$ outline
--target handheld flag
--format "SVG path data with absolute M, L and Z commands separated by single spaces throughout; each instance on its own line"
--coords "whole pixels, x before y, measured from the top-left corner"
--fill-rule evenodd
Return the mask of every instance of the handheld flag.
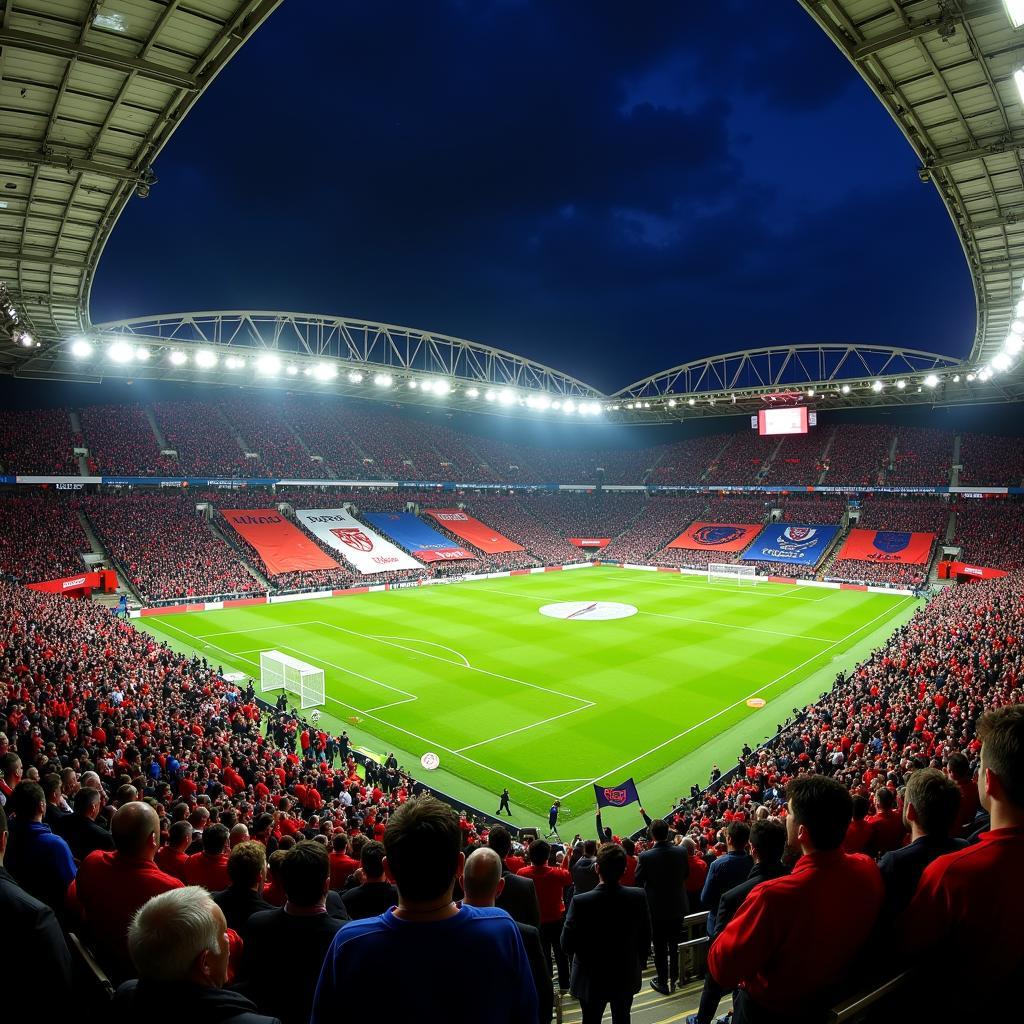
M 594 784 L 596 800 L 599 807 L 622 807 L 634 802 L 639 802 L 639 797 L 633 778 L 629 778 L 617 786 L 609 787 Z

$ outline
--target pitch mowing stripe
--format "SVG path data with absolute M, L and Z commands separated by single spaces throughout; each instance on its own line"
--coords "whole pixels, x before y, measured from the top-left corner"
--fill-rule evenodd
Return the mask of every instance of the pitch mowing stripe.
M 692 726 L 638 756 L 595 777 L 588 785 L 615 774 L 714 720 L 775 685 L 816 659 L 822 657 L 829 650 L 845 642 L 882 618 L 894 616 L 898 611 L 916 598 L 910 597 L 905 599 L 898 605 L 881 613 L 833 643 L 826 649 L 817 653 L 763 686 L 712 715 L 703 721 Z M 580 786 L 562 795 L 557 799 L 564 800 L 587 787 Z

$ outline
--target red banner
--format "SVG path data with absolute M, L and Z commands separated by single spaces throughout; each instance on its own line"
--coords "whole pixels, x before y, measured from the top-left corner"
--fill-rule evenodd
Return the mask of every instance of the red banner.
M 425 510 L 427 514 L 453 534 L 465 540 L 486 553 L 496 553 L 523 550 L 522 546 L 510 540 L 477 519 L 458 509 L 439 509 L 435 510 Z M 417 552 L 415 556 L 422 559 L 424 552 Z
M 604 548 L 610 544 L 610 538 L 602 537 L 604 538 L 569 538 L 570 543 L 581 548 Z
M 878 563 L 923 564 L 928 561 L 936 535 L 932 533 L 884 531 L 853 529 L 849 534 L 839 554 L 838 558 Z
M 456 547 L 439 549 L 421 550 L 416 551 L 416 559 L 424 563 L 429 563 L 441 561 L 452 561 L 470 559 L 474 559 L 476 556 L 464 549 Z
M 48 580 L 27 584 L 28 588 L 49 593 L 61 593 L 77 597 L 85 597 L 90 595 L 93 590 L 101 590 L 107 593 L 116 592 L 117 586 L 116 572 L 110 570 L 84 572 L 76 576 Z
M 275 509 L 240 509 L 221 511 L 225 519 L 259 554 L 271 576 L 289 571 L 329 569 L 339 568 L 339 564 L 318 547 L 311 539 Z
M 745 549 L 762 528 L 760 524 L 725 524 L 702 522 L 696 522 L 669 544 L 667 548 L 714 551 L 735 552 Z

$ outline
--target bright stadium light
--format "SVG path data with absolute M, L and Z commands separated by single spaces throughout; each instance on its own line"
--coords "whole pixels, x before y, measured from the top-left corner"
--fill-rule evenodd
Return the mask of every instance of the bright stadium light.
M 1024 319 L 1014 319 L 1011 323 L 1009 327 L 1010 332 L 1017 335 L 1024 335 Z
M 875 393 L 879 393 L 883 390 L 884 384 L 879 380 L 875 380 L 872 385 L 872 389 Z
M 92 345 L 86 338 L 76 338 L 72 344 L 71 349 L 72 356 L 77 359 L 86 359 L 92 356 L 94 350 Z
M 1003 372 L 1009 369 L 1012 363 L 1010 356 L 1003 352 L 1000 352 L 992 358 L 992 368 L 997 371 Z
M 497 394 L 492 390 L 488 390 L 485 395 L 486 401 L 490 402 L 494 402 L 497 398 Z
M 441 396 L 448 394 L 451 389 L 450 383 L 444 379 L 438 379 L 434 381 L 433 390 L 436 395 Z
M 696 399 L 692 397 L 691 396 L 688 400 L 688 405 L 692 407 L 696 405 Z
M 976 374 L 972 373 L 968 373 L 966 378 L 969 383 L 976 381 Z
M 977 379 L 983 382 L 988 381 L 992 375 L 991 369 L 987 366 L 981 368 L 977 375 Z
M 955 374 L 953 377 L 953 382 L 956 383 L 960 383 L 961 379 L 959 374 Z
M 465 394 L 468 398 L 475 399 L 479 397 L 480 391 L 475 387 L 471 387 L 466 390 Z
M 575 402 L 571 400 L 567 400 L 563 405 L 563 410 L 566 414 L 570 414 L 576 412 L 577 407 Z
M 134 357 L 134 351 L 131 346 L 123 342 L 115 342 L 108 347 L 107 352 L 108 357 L 115 363 L 124 364 L 132 361 Z
M 259 374 L 266 376 L 275 376 L 281 371 L 281 361 L 277 355 L 270 353 L 265 353 L 258 358 L 256 362 L 256 369 Z
M 815 393 L 815 389 L 812 387 L 807 390 L 807 393 L 808 397 L 814 397 Z
M 509 406 L 515 402 L 515 393 L 509 389 L 505 388 L 499 393 L 498 398 L 501 405 Z
M 320 362 L 313 367 L 313 376 L 318 380 L 325 381 L 336 379 L 338 371 L 336 366 L 332 363 Z
M 1019 68 L 1013 73 L 1013 78 L 1022 102 L 1024 102 L 1024 68 Z
M 676 408 L 677 403 L 676 399 L 673 398 L 668 400 L 668 407 L 672 408 Z
M 196 352 L 194 357 L 197 367 L 204 369 L 209 369 L 215 367 L 218 361 L 217 355 L 212 351 L 205 349 L 201 349 Z
M 904 390 L 907 385 L 907 381 L 901 379 L 896 382 L 896 387 L 900 390 Z
M 1008 18 L 1013 28 L 1017 29 L 1024 25 L 1024 0 L 1003 0 L 1003 4 Z
M 225 361 L 225 367 L 230 370 L 240 370 L 244 368 L 246 364 L 244 358 L 232 355 L 227 357 Z
M 846 384 L 843 384 L 840 389 L 842 394 L 847 395 L 850 393 L 850 385 Z
M 358 384 L 362 382 L 364 378 L 363 373 L 357 370 L 350 370 L 347 375 L 347 379 L 354 384 Z
M 180 350 L 174 350 L 169 353 L 168 359 L 171 364 L 175 366 L 181 366 L 188 362 L 188 357 L 186 353 Z
M 634 408 L 634 404 L 632 403 L 627 403 L 625 407 L 626 407 L 627 410 L 633 410 Z
M 374 385 L 381 388 L 390 388 L 393 383 L 393 379 L 391 375 L 386 373 L 377 373 L 374 378 Z
M 290 376 L 296 376 L 298 373 L 298 367 L 293 364 L 288 364 L 286 367 L 286 373 Z
M 147 348 L 139 347 L 134 351 L 135 359 L 140 362 L 147 362 L 150 358 L 150 352 Z
M 939 377 L 933 373 L 928 375 L 924 379 L 924 384 L 930 388 L 935 388 L 939 383 Z
M 1014 355 L 1020 352 L 1024 346 L 1024 339 L 1016 335 L 1011 335 L 1006 338 L 1004 344 L 1005 349 L 1009 354 Z
M 419 383 L 415 380 L 409 380 L 408 385 L 409 389 L 415 390 L 419 388 Z

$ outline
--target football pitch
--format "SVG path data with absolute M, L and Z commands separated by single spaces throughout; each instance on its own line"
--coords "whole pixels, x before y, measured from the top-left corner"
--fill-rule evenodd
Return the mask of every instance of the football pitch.
M 615 785 L 632 776 L 648 809 L 662 811 L 695 782 L 705 785 L 713 762 L 728 770 L 745 741 L 756 747 L 793 711 L 828 689 L 838 670 L 847 669 L 913 613 L 920 601 L 906 596 L 764 583 L 754 585 L 610 567 L 589 568 L 340 597 L 136 619 L 136 624 L 177 649 L 257 678 L 260 651 L 272 649 L 324 668 L 327 698 L 321 722 L 333 730 L 347 729 L 356 747 L 379 756 L 392 751 L 417 779 L 492 814 L 502 787 L 510 788 L 516 825 L 540 824 L 555 797 L 563 802 L 562 837 L 593 834 L 594 782 Z M 605 812 L 606 823 L 624 834 L 641 825 L 636 807 Z M 428 773 L 418 763 L 425 752 L 437 753 L 441 767 Z M 540 612 L 553 603 L 568 607 Z

